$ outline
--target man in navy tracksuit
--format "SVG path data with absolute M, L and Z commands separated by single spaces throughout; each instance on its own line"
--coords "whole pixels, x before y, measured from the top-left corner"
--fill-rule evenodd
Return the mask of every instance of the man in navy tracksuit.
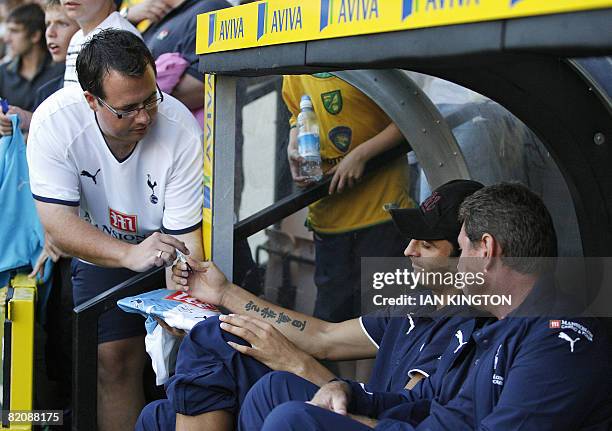
M 441 355 L 458 325 L 471 319 L 467 307 L 450 305 L 445 307 L 421 306 L 388 308 L 342 323 L 329 323 L 268 303 L 229 283 L 213 265 L 189 261 L 196 273 L 191 275 L 179 267 L 175 269 L 175 281 L 188 280 L 191 294 L 202 300 L 220 305 L 241 315 L 223 316 L 221 326 L 218 319 L 209 319 L 195 326 L 182 343 L 177 360 L 176 373 L 166 386 L 168 398 L 146 406 L 141 415 L 136 429 L 153 430 L 171 430 L 177 428 L 213 426 L 217 430 L 234 428 L 234 419 L 249 389 L 259 380 L 276 379 L 278 375 L 274 370 L 289 378 L 299 379 L 317 388 L 336 377 L 315 359 L 345 360 L 377 356 L 371 380 L 365 387 L 369 391 L 396 391 L 412 386 L 435 371 Z M 457 236 L 459 232 L 458 209 L 464 199 L 483 186 L 475 181 L 457 180 L 440 186 L 420 208 L 391 210 L 394 221 L 404 236 L 422 238 L 410 241 L 405 253 L 417 268 L 441 270 L 440 258 L 450 266 L 449 256 L 458 256 Z M 429 286 L 432 290 L 419 295 L 445 295 L 456 290 L 454 286 Z
M 610 339 L 597 319 L 564 317 L 566 302 L 555 289 L 548 262 L 536 258 L 556 255 L 556 238 L 551 218 L 540 199 L 523 186 L 508 184 L 481 188 L 463 203 L 459 213 L 464 223 L 458 240 L 462 250 L 459 266 L 461 272 L 484 271 L 486 281 L 477 292 L 469 291 L 465 295 L 508 294 L 513 298 L 511 305 L 479 306 L 494 316 L 467 320 L 460 324 L 440 359 L 436 372 L 429 378 L 421 381 L 412 391 L 368 391 L 351 381 L 333 381 L 319 389 L 303 381 L 273 376 L 256 384 L 246 397 L 239 419 L 240 429 L 287 430 L 475 430 L 609 430 L 612 423 L 612 378 L 610 365 Z M 529 259 L 513 259 L 506 256 L 521 256 Z M 310 405 L 299 400 L 312 400 Z

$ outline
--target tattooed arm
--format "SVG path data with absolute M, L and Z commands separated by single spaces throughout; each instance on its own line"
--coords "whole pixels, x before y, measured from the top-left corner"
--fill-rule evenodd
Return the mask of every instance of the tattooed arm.
M 318 359 L 339 360 L 370 358 L 375 357 L 377 350 L 363 330 L 358 318 L 338 323 L 330 323 L 268 302 L 229 282 L 221 271 L 211 262 L 198 262 L 190 258 L 188 262 L 192 271 L 183 263 L 177 264 L 174 268 L 173 280 L 176 284 L 181 285 L 193 296 L 203 301 L 224 307 L 233 313 L 248 316 L 269 324 L 283 335 L 299 349 Z

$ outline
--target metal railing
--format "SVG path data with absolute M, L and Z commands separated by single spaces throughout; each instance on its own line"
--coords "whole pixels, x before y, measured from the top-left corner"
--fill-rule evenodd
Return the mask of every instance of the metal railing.
M 165 286 L 165 270 L 163 266 L 135 276 L 74 308 L 73 313 L 73 332 L 72 353 L 73 357 L 72 376 L 72 406 L 73 410 L 72 425 L 72 430 L 90 431 L 97 428 L 97 341 L 98 320 L 101 314 L 115 307 L 119 299 L 158 289 Z
M 303 190 L 297 191 L 245 219 L 240 221 L 234 225 L 234 241 L 245 239 L 256 233 L 328 195 L 328 190 L 331 177 L 327 177 L 317 183 Z M 373 158 L 366 164 L 365 171 L 365 175 L 369 175 L 387 165 L 391 162 L 399 157 L 405 157 L 410 148 L 407 142 L 403 143 Z

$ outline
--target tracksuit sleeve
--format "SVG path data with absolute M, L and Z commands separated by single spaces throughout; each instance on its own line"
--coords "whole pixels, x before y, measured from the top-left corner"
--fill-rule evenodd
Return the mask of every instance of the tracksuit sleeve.
M 410 410 L 410 405 L 414 402 L 419 400 L 412 391 L 408 391 L 404 390 L 396 392 L 368 392 L 362 383 L 349 380 L 344 380 L 351 387 L 351 401 L 349 407 L 349 412 L 357 414 L 377 418 L 387 410 L 395 408 L 399 406 L 403 406 Z
M 607 351 L 602 330 L 591 337 L 568 330 L 551 333 L 538 339 L 523 341 L 521 349 L 505 379 L 498 403 L 492 411 L 480 421 L 478 430 L 515 429 L 553 429 L 558 431 L 582 429 L 584 415 L 572 415 L 572 411 L 589 412 L 589 423 L 597 423 L 600 417 L 602 425 L 592 429 L 608 429 L 612 406 L 608 410 L 596 405 L 597 400 L 610 399 L 611 381 L 610 367 L 601 367 L 593 365 L 609 363 L 610 357 Z M 536 384 L 525 384 L 525 382 L 539 382 Z

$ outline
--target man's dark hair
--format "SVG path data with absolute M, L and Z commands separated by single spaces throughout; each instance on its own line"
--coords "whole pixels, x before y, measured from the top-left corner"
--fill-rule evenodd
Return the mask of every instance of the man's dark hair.
M 45 17 L 44 12 L 38 4 L 32 3 L 33 4 L 28 4 L 17 7 L 10 12 L 6 20 L 7 23 L 14 23 L 23 25 L 28 35 L 31 36 L 40 31 L 40 39 L 38 45 L 42 50 L 46 51 L 45 29 L 46 31 L 45 22 Z
M 102 84 L 104 77 L 113 70 L 125 75 L 133 77 L 139 77 L 144 75 L 149 64 L 156 74 L 155 62 L 151 53 L 142 40 L 131 32 L 113 29 L 105 29 L 96 34 L 87 42 L 83 45 L 76 62 L 76 66 L 79 82 L 83 90 L 88 91 L 92 94 L 101 98 L 105 97 Z
M 472 243 L 480 240 L 483 234 L 488 233 L 493 236 L 500 245 L 502 250 L 502 261 L 516 271 L 527 274 L 538 273 L 551 269 L 554 259 L 542 259 L 557 256 L 557 239 L 551 216 L 541 199 L 526 187 L 522 185 L 513 183 L 504 183 L 485 187 L 465 199 L 459 210 L 459 220 L 464 223 L 466 235 Z

